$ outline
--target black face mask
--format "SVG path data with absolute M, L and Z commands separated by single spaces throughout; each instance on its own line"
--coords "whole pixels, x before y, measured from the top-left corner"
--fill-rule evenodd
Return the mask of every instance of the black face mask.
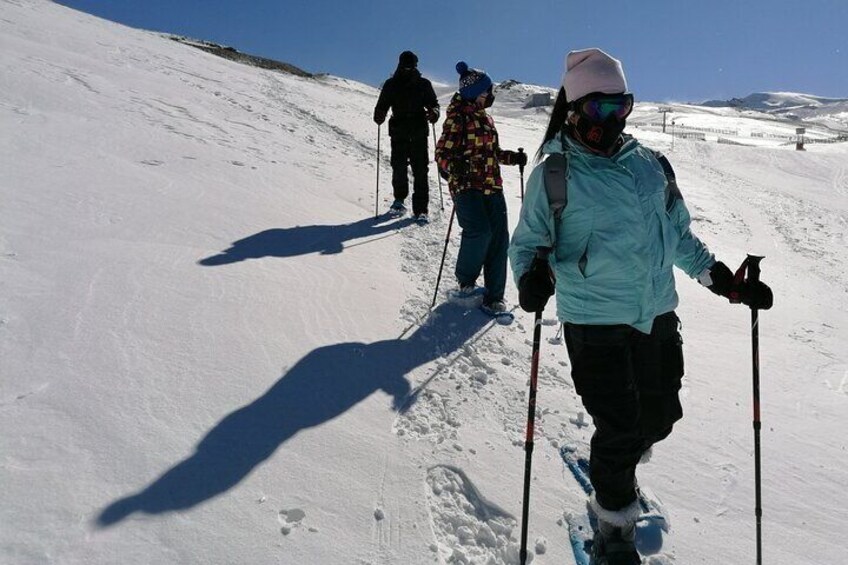
M 609 153 L 616 144 L 626 126 L 626 119 L 619 119 L 612 115 L 602 122 L 595 122 L 590 120 L 585 116 L 578 112 L 578 118 L 575 128 L 580 140 L 586 145 L 592 149 L 605 154 Z
M 492 106 L 495 100 L 495 97 L 493 93 L 494 92 L 488 91 L 485 99 L 483 105 L 484 108 L 488 108 Z

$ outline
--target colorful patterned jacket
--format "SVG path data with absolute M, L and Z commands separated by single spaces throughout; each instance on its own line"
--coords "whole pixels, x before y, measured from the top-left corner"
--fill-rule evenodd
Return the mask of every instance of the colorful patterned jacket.
M 500 171 L 500 164 L 509 165 L 517 164 L 518 153 L 499 149 L 498 134 L 491 116 L 473 101 L 464 100 L 457 92 L 448 106 L 441 136 L 436 146 L 436 159 L 440 174 L 447 178 L 452 197 L 466 190 L 480 190 L 487 194 L 502 190 L 502 179 Z

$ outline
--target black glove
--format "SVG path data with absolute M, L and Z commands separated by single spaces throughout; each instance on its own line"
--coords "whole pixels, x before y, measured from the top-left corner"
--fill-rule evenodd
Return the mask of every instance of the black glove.
M 464 160 L 454 160 L 449 163 L 450 174 L 459 179 L 464 179 L 469 173 L 470 169 L 470 165 L 468 161 Z
M 554 294 L 555 284 L 548 260 L 537 256 L 533 260 L 528 271 L 519 279 L 519 306 L 526 312 L 538 312 L 543 310 L 549 298 Z
M 386 112 L 381 111 L 377 109 L 375 109 L 373 119 L 376 124 L 380 125 L 385 122 L 386 116 Z
M 717 262 L 710 270 L 710 277 L 713 283 L 707 287 L 716 294 L 728 298 L 731 303 L 741 303 L 756 309 L 767 310 L 773 306 L 773 292 L 766 284 L 760 281 L 744 280 L 737 280 L 732 272 L 723 262 Z
M 517 152 L 515 155 L 515 164 L 522 168 L 527 165 L 528 158 L 526 153 L 522 152 Z
M 438 121 L 439 117 L 439 108 L 437 107 L 427 109 L 427 118 L 430 123 L 434 124 Z
M 444 180 L 449 180 L 450 175 L 448 171 L 439 167 L 438 168 L 438 173 L 440 177 Z

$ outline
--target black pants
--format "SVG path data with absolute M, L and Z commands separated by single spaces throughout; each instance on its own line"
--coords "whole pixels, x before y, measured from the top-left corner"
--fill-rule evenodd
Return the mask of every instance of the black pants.
M 651 334 L 646 335 L 627 325 L 564 325 L 564 333 L 572 368 L 572 379 L 585 408 L 593 418 L 596 429 L 591 441 L 590 476 L 599 505 L 609 510 L 619 510 L 636 500 L 635 469 L 645 450 L 670 435 L 674 423 L 683 416 L 678 394 L 683 374 L 682 340 L 678 330 L 679 320 L 673 311 L 655 318 Z
M 397 134 L 391 137 L 391 150 L 392 182 L 394 198 L 403 201 L 409 196 L 409 185 L 406 166 L 411 165 L 414 180 L 413 189 L 412 206 L 413 214 L 427 213 L 429 197 L 428 170 L 429 157 L 428 142 L 428 137 L 424 136 L 409 137 L 404 135 Z

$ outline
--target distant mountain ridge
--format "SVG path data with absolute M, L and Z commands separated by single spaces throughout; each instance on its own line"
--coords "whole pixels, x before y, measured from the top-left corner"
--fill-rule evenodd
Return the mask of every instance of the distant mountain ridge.
M 848 98 L 830 98 L 801 93 L 783 92 L 762 92 L 751 94 L 743 98 L 733 98 L 729 100 L 709 100 L 698 105 L 709 107 L 731 107 L 746 110 L 754 110 L 769 113 L 783 113 L 801 110 L 819 110 L 827 108 L 831 112 L 841 106 L 845 106 L 848 111 Z
M 310 78 L 315 76 L 315 75 L 288 63 L 262 57 L 247 54 L 239 51 L 232 47 L 220 45 L 209 41 L 193 39 L 177 35 L 165 34 L 165 36 L 172 40 L 210 53 L 227 59 L 257 67 L 266 69 L 279 71 L 303 77 Z
M 848 126 L 848 98 L 830 98 L 801 93 L 783 92 L 762 92 L 751 94 L 743 98 L 734 98 L 730 100 L 712 100 L 701 103 L 700 106 L 718 108 L 734 108 L 740 111 L 752 111 L 770 114 L 776 117 L 792 120 L 807 120 L 817 122 L 832 128 L 844 131 Z

